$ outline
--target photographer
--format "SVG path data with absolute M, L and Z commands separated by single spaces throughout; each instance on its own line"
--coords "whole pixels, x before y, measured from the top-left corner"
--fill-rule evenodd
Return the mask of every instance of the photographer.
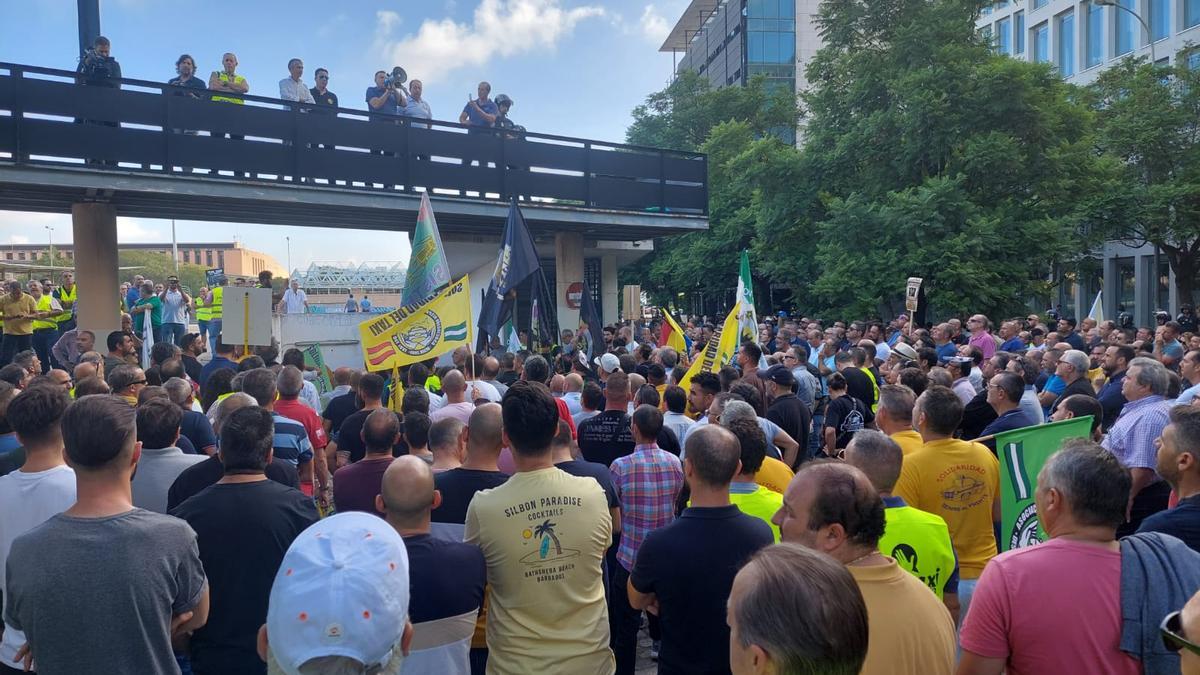
M 119 80 L 122 76 L 120 64 L 111 55 L 111 44 L 108 38 L 99 35 L 93 43 L 93 47 L 85 52 L 81 57 L 77 72 L 82 76 L 79 80 L 80 84 L 113 88 L 120 88 Z

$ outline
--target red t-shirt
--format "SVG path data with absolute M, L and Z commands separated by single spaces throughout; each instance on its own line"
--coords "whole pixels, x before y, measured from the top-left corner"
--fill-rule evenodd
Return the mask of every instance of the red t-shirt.
M 1139 661 L 1119 649 L 1122 621 L 1120 599 L 1121 553 L 1098 545 L 1062 539 L 1053 539 L 1038 545 L 1002 553 L 988 562 L 975 590 L 961 632 L 961 648 L 987 658 L 1006 659 L 1007 675 L 1034 675 L 1044 673 L 1096 673 L 1136 675 L 1142 671 Z
M 297 399 L 286 400 L 280 398 L 275 402 L 274 409 L 279 415 L 293 420 L 303 425 L 307 433 L 314 450 L 321 450 L 327 446 L 328 440 L 319 415 L 310 407 Z

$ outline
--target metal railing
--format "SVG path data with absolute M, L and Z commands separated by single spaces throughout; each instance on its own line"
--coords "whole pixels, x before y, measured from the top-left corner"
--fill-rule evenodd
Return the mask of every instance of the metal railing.
M 586 208 L 694 215 L 707 215 L 707 167 L 704 155 L 522 131 L 475 128 L 453 122 L 407 118 L 242 94 L 242 105 L 210 100 L 211 92 L 134 79 L 108 80 L 105 86 L 86 84 L 75 72 L 0 62 L 0 164 L 79 166 L 101 171 L 146 172 L 196 178 L 303 184 L 380 192 L 424 190 L 439 195 L 494 201 L 512 198 Z

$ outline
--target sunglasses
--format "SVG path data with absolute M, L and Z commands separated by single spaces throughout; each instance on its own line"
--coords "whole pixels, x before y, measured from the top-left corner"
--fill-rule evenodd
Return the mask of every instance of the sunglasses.
M 1176 611 L 1167 615 L 1160 625 L 1160 633 L 1165 647 L 1172 652 L 1178 652 L 1185 649 L 1200 656 L 1200 646 L 1181 635 L 1182 628 L 1181 623 L 1181 611 Z

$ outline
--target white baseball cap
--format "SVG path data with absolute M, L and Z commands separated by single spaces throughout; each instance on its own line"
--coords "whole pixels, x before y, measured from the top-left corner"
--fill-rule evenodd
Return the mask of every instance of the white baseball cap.
M 619 358 L 614 354 L 610 353 L 606 353 L 601 356 L 594 359 L 594 363 L 602 369 L 607 374 L 611 374 L 620 368 L 620 363 Z
M 267 621 L 269 647 L 281 669 L 291 675 L 299 675 L 299 667 L 312 659 L 327 656 L 350 657 L 369 667 L 388 663 L 405 630 L 410 595 L 408 558 L 403 540 L 381 517 L 361 512 L 345 512 L 326 518 L 305 529 L 294 541 L 283 558 L 270 593 Z

